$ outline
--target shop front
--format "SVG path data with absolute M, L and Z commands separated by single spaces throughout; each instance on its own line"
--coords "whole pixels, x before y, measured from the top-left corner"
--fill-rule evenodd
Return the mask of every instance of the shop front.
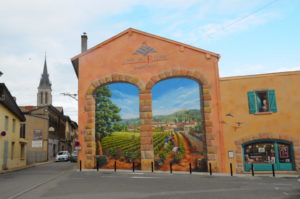
M 249 142 L 243 144 L 244 166 L 244 171 L 250 171 L 253 163 L 254 171 L 271 171 L 274 164 L 274 170 L 288 171 L 295 170 L 294 165 L 293 151 L 293 147 L 292 143 L 286 141 L 280 140 L 273 140 L 269 139 L 267 140 L 257 140 Z

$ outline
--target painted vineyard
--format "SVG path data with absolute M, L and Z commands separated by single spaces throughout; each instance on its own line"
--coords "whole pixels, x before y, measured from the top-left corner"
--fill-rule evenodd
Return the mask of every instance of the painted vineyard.
M 173 170 L 182 171 L 187 171 L 189 168 L 189 164 L 192 162 L 194 170 L 205 171 L 205 162 L 203 166 L 203 161 L 205 158 L 203 154 L 193 150 L 193 136 L 191 133 L 189 136 L 179 132 L 153 132 L 153 146 L 155 158 L 154 163 L 156 171 L 157 170 L 167 171 L 171 162 L 173 166 Z M 102 168 L 113 169 L 116 161 L 118 169 L 131 169 L 133 161 L 135 164 L 135 168 L 140 170 L 140 134 L 132 132 L 115 132 L 110 136 L 106 136 L 102 141 L 103 154 L 104 154 L 107 160 L 106 164 L 102 166 Z M 194 143 L 194 144 L 199 145 L 199 140 L 198 143 Z

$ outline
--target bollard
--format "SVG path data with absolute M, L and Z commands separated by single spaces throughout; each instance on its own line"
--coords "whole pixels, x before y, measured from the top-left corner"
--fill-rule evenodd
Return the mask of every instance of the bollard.
M 212 170 L 211 163 L 209 163 L 209 167 L 210 177 L 212 174 Z
M 170 172 L 172 175 L 172 163 L 170 161 Z
M 152 174 L 154 171 L 154 164 L 155 163 L 151 162 L 151 166 Z
M 272 165 L 272 169 L 273 177 L 275 177 L 275 168 L 273 163 Z
M 114 172 L 116 172 L 117 168 L 117 163 L 115 159 L 114 164 Z
M 99 170 L 99 162 L 100 161 L 96 160 L 96 166 L 98 172 Z
M 230 163 L 230 171 L 232 177 L 233 175 L 232 163 Z
M 189 169 L 191 175 L 192 173 L 192 167 L 190 162 L 189 164 Z
M 132 171 L 135 172 L 135 163 L 133 161 L 132 166 Z
M 82 171 L 82 161 L 80 159 L 80 171 Z
M 254 167 L 253 163 L 251 164 L 252 176 L 254 176 Z

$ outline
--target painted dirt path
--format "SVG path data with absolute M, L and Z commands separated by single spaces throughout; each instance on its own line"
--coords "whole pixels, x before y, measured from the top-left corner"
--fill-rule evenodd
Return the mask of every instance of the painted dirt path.
M 191 162 L 192 158 L 192 155 L 190 147 L 187 141 L 181 133 L 178 133 L 178 135 L 183 142 L 184 144 L 185 153 L 184 157 L 180 160 L 180 163 L 172 165 L 172 169 L 175 171 L 188 171 L 189 169 L 189 163 L 193 163 Z M 172 155 L 173 151 L 169 152 L 168 157 L 164 164 L 163 163 L 163 167 L 158 170 L 166 171 L 170 170 L 170 162 L 171 162 L 173 158 L 172 159 Z M 177 146 L 179 146 L 179 141 L 177 138 L 177 136 L 174 136 L 175 140 Z

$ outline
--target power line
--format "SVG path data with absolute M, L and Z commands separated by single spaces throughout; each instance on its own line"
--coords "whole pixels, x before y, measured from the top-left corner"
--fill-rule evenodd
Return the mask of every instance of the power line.
M 263 10 L 264 9 L 265 9 L 273 4 L 278 1 L 280 0 L 274 0 L 272 1 L 271 1 L 263 6 L 246 15 L 245 16 L 238 19 L 226 25 L 221 28 L 222 31 L 226 30 L 227 28 L 232 26 L 243 21 L 248 18 Z M 221 31 L 216 31 L 208 35 L 210 38 L 213 34 L 214 35 L 219 32 Z

